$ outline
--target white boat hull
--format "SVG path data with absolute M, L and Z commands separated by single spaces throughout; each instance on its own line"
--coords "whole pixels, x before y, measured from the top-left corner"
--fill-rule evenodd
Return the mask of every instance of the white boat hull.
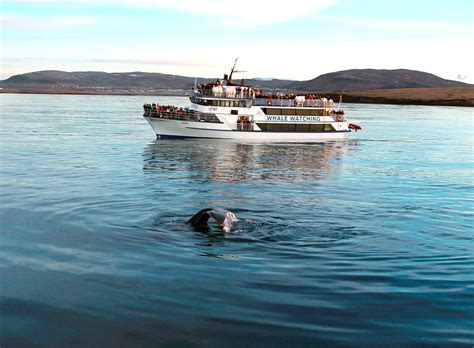
M 158 137 L 189 138 L 231 139 L 247 141 L 268 142 L 318 142 L 330 140 L 338 140 L 345 139 L 351 130 L 344 130 L 328 132 L 279 132 L 257 131 L 242 131 L 229 129 L 229 127 L 222 123 L 197 122 L 191 121 L 169 119 L 149 117 L 145 117 Z

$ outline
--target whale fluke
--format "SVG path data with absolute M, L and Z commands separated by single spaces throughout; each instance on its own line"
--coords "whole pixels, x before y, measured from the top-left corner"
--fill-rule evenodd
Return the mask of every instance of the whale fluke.
M 234 213 L 225 209 L 221 208 L 205 208 L 196 213 L 192 218 L 185 223 L 190 224 L 194 227 L 199 227 L 208 226 L 208 220 L 211 218 L 215 220 L 225 232 L 229 232 L 231 227 L 234 222 L 238 220 Z

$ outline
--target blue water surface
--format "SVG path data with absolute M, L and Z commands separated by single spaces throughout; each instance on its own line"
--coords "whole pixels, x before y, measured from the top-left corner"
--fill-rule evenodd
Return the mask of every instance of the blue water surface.
M 454 107 L 367 105 L 346 105 L 346 113 L 361 122 L 364 131 L 352 134 L 348 141 L 313 144 L 252 144 L 211 140 L 158 140 L 141 115 L 145 101 L 186 105 L 187 98 L 126 96 L 1 95 L 0 142 L 1 185 L 0 218 L 0 346 L 5 347 L 152 347 L 182 347 L 447 346 L 471 347 L 474 343 L 474 203 L 473 108 Z M 212 225 L 208 231 L 197 230 L 183 223 L 199 210 L 213 205 L 233 210 L 240 219 L 229 234 Z

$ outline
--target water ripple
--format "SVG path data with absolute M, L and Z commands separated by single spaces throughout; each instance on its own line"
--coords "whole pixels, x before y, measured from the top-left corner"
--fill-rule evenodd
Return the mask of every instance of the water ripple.
M 346 142 L 315 144 L 244 144 L 209 140 L 167 141 L 154 140 L 154 135 L 140 115 L 140 107 L 150 97 L 0 95 L 2 104 L 0 198 L 1 239 L 0 256 L 0 344 L 7 346 L 300 346 L 470 346 L 474 340 L 474 208 L 472 129 L 452 121 L 470 119 L 470 108 L 348 105 L 346 110 L 359 116 L 365 127 Z M 233 210 L 239 218 L 231 232 L 225 233 L 214 223 L 207 229 L 196 229 L 184 223 L 201 208 L 218 206 Z M 157 98 L 160 103 L 186 103 L 184 98 Z

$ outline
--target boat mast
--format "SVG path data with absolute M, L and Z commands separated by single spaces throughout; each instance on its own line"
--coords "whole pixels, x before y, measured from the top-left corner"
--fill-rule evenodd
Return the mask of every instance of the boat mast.
M 228 85 L 233 83 L 232 78 L 235 68 L 237 62 L 239 58 L 238 56 L 235 60 L 234 64 L 232 68 L 229 76 L 227 80 Z
M 228 77 L 226 73 L 224 76 L 224 79 L 227 83 L 227 85 L 234 85 L 232 78 L 233 74 L 236 73 L 244 73 L 248 71 L 244 70 L 235 70 L 236 65 L 239 58 L 238 56 L 235 60 L 234 64 L 232 68 L 229 76 Z

